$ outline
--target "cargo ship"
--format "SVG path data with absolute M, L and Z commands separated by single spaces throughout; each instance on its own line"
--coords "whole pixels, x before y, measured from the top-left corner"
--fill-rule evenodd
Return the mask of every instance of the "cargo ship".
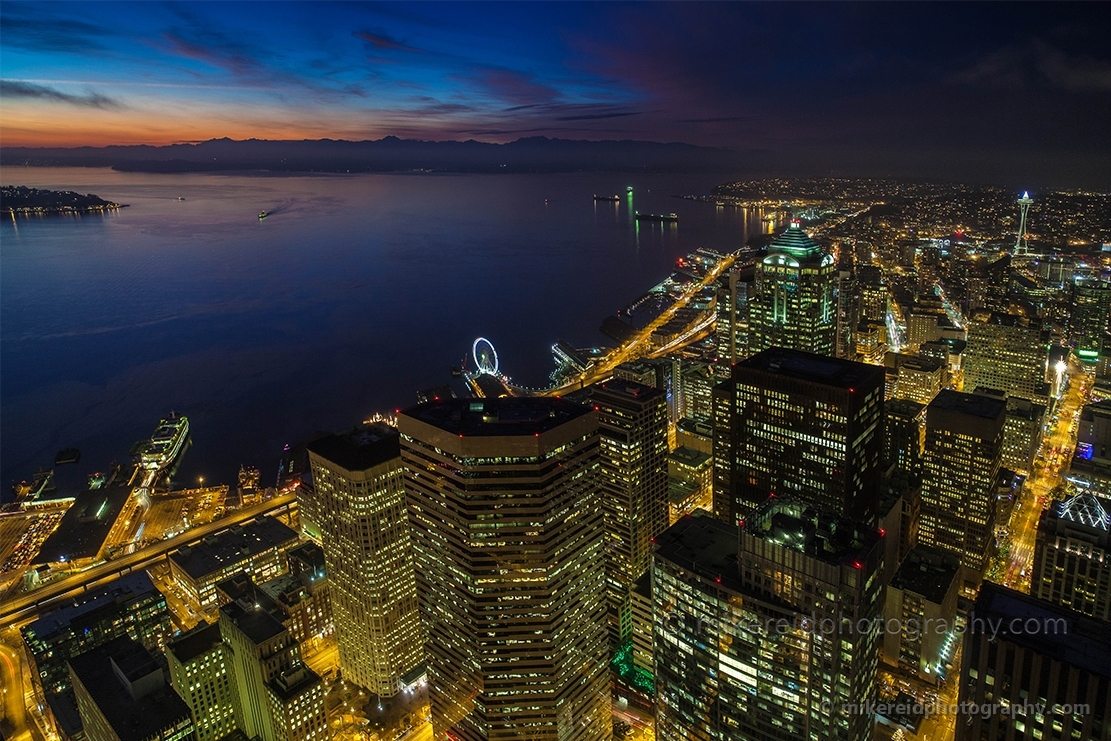
M 634 215 L 637 220 L 669 222 L 677 222 L 679 218 L 677 214 L 673 212 L 668 214 L 643 214 L 638 212 Z
M 610 196 L 606 195 L 601 195 L 594 194 L 594 201 L 601 201 L 616 202 L 620 201 L 620 197 L 617 195 Z
M 144 470 L 157 471 L 169 468 L 180 454 L 188 437 L 189 427 L 188 419 L 183 416 L 172 414 L 168 418 L 161 420 L 157 429 L 148 442 L 141 448 L 139 464 Z

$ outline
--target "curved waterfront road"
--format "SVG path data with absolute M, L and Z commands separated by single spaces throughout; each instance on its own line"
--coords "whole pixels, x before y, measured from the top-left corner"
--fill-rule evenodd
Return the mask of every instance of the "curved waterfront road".
M 153 544 L 135 552 L 64 578 L 5 602 L 0 608 L 0 629 L 27 616 L 48 601 L 54 600 L 86 588 L 98 581 L 113 578 L 137 569 L 143 569 L 166 556 L 170 552 L 234 525 L 247 521 L 281 508 L 295 501 L 296 491 L 276 496 L 270 500 L 241 510 L 233 514 L 187 531 L 173 538 Z

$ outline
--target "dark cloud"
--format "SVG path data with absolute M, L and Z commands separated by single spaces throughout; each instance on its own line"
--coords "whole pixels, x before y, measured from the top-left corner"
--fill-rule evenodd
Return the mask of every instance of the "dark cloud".
M 692 124 L 711 123 L 736 122 L 753 120 L 757 117 L 749 116 L 723 116 L 721 117 L 682 119 L 678 119 L 677 123 L 688 123 Z
M 0 97 L 11 99 L 34 99 L 92 108 L 117 110 L 127 107 L 115 99 L 97 92 L 90 92 L 80 95 L 65 93 L 49 86 L 10 80 L 0 80 Z
M 1022 43 L 1014 43 L 980 58 L 973 64 L 955 73 L 951 79 L 959 84 L 1009 90 L 1018 90 L 1042 87 L 1078 92 L 1111 92 L 1111 60 L 1099 59 L 1086 55 L 1069 54 L 1041 40 L 1030 40 Z
M 641 115 L 640 111 L 622 111 L 618 112 L 613 112 L 573 115 L 555 117 L 555 120 L 560 121 L 593 120 L 614 118 Z
M 552 102 L 561 98 L 561 93 L 554 88 L 536 81 L 535 75 L 508 69 L 492 68 L 480 68 L 470 73 L 451 75 L 454 79 L 470 83 L 475 83 L 496 98 L 518 106 L 533 105 L 544 102 Z
M 74 54 L 105 52 L 110 48 L 102 39 L 114 35 L 109 29 L 79 20 L 41 17 L 37 18 L 3 17 L 0 21 L 0 31 L 5 46 L 36 51 L 69 53 Z
M 377 50 L 393 50 L 418 53 L 422 51 L 398 41 L 383 33 L 375 33 L 364 31 L 354 33 L 353 35 L 367 44 Z

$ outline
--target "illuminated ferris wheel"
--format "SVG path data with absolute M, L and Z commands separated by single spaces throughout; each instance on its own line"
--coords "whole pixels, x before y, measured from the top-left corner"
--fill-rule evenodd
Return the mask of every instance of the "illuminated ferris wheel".
M 499 363 L 495 348 L 490 341 L 482 337 L 478 337 L 474 342 L 472 348 L 472 356 L 474 360 L 476 369 L 478 374 L 483 374 L 497 376 L 499 369 Z

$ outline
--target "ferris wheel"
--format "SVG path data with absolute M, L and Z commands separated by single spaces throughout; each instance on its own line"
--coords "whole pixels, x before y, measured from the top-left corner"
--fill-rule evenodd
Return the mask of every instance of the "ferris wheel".
M 497 376 L 499 369 L 499 363 L 495 348 L 490 341 L 482 337 L 478 337 L 474 342 L 472 348 L 472 355 L 476 369 L 479 374 L 483 374 Z

